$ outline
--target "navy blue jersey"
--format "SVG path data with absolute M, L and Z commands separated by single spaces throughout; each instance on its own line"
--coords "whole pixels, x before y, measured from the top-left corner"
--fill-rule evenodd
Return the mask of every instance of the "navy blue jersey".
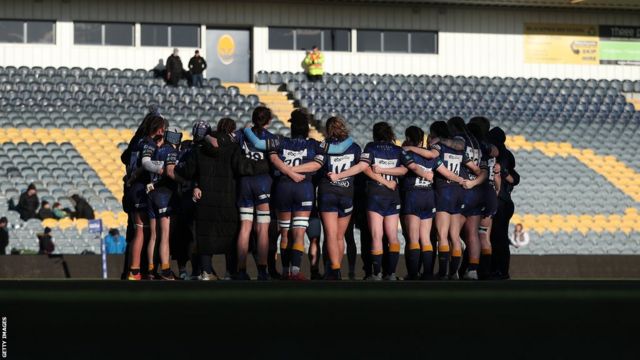
M 178 151 L 176 165 L 177 168 L 184 166 L 189 158 L 193 154 L 193 150 L 195 145 L 192 143 L 188 146 L 182 145 L 180 150 Z M 189 180 L 181 185 L 181 191 L 186 193 L 187 192 L 191 192 L 195 186 L 195 182 Z
M 481 150 L 480 143 L 474 138 L 469 136 L 463 135 L 465 136 L 456 136 L 456 138 L 464 140 L 465 144 L 465 156 L 467 160 L 465 163 L 469 161 L 473 162 L 476 166 L 480 167 L 483 155 Z M 469 180 L 473 180 L 477 177 L 472 171 L 463 165 L 460 176 L 465 179 Z
M 389 142 L 369 142 L 366 146 L 360 158 L 360 160 L 369 164 L 370 165 L 376 165 L 382 168 L 395 168 L 404 165 L 408 165 L 413 163 L 413 159 L 401 147 Z M 382 175 L 386 180 L 398 182 L 398 176 L 386 175 Z M 367 183 L 382 186 L 384 185 L 380 184 L 369 178 Z
M 241 146 L 242 152 L 246 157 L 257 161 L 262 160 L 266 158 L 266 152 L 259 150 L 245 137 L 243 129 L 236 131 L 232 136 L 236 142 Z M 258 136 L 257 134 L 258 139 L 270 141 L 270 140 L 277 139 L 277 136 L 266 130 L 262 130 Z
M 495 177 L 494 170 L 493 170 L 496 163 L 496 157 L 491 157 L 491 153 L 492 145 L 487 142 L 481 142 L 481 148 L 483 155 L 483 159 L 488 171 L 488 183 L 494 186 L 494 181 Z
M 325 157 L 325 162 L 321 172 L 320 186 L 328 186 L 352 190 L 354 185 L 354 176 L 342 179 L 336 182 L 331 182 L 326 176 L 327 173 L 335 173 L 337 174 L 345 171 L 357 164 L 360 160 L 361 152 L 362 152 L 360 146 L 354 143 L 343 153 L 338 155 L 331 155 L 327 154 Z M 336 144 L 340 142 L 330 142 L 330 144 Z
M 159 163 L 163 165 L 163 169 L 166 169 L 166 167 L 172 165 L 176 165 L 178 160 L 178 152 L 171 144 L 165 144 L 159 148 L 157 148 L 151 157 L 151 160 Z M 151 174 L 151 180 L 155 185 L 157 187 L 175 187 L 175 182 L 171 179 L 167 175 L 165 170 L 162 175 L 156 174 Z
M 313 161 L 317 162 L 321 165 L 324 165 L 325 159 L 325 151 L 319 142 L 313 139 L 293 138 L 284 137 L 286 138 L 274 138 L 267 142 L 267 151 L 269 155 L 276 154 L 288 166 L 295 167 Z M 276 172 L 275 176 L 279 176 L 281 181 L 291 181 L 288 177 Z M 305 181 L 311 181 L 312 174 L 306 174 Z
M 427 190 L 432 188 L 432 182 L 418 175 L 414 171 L 409 171 L 401 181 L 402 186 L 401 187 L 403 191 L 418 190 L 424 189 Z M 417 154 L 413 153 L 408 153 L 408 154 L 418 166 L 427 171 L 435 172 L 437 168 L 443 165 L 442 161 L 439 157 L 434 159 L 427 159 Z
M 466 156 L 465 151 L 459 151 L 449 147 L 441 143 L 437 143 L 432 145 L 431 147 L 439 152 L 440 154 L 439 158 L 443 165 L 447 167 L 447 169 L 456 175 L 460 176 L 462 167 L 469 161 Z M 447 184 L 453 184 L 453 182 L 447 179 L 443 176 L 436 172 L 435 177 L 435 185 L 439 186 Z
M 137 169 L 142 168 L 142 158 L 146 156 L 151 157 L 157 148 L 156 144 L 150 137 L 145 137 L 140 139 L 136 145 L 132 149 L 129 166 L 127 166 L 127 174 L 131 175 L 137 171 Z M 150 182 L 151 180 L 148 172 L 144 171 L 142 175 L 138 176 L 135 180 L 136 183 L 141 183 L 145 184 Z

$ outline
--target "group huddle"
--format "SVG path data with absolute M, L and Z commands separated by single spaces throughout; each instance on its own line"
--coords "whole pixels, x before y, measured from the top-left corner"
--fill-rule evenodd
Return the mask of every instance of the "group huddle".
M 350 280 L 354 278 L 355 252 L 353 229 L 359 227 L 361 235 L 361 254 L 366 280 L 395 280 L 400 256 L 399 224 L 405 239 L 406 280 L 455 279 L 481 280 L 490 276 L 492 247 L 489 237 L 501 187 L 510 185 L 503 180 L 509 176 L 496 161 L 504 144 L 504 132 L 491 128 L 485 117 L 474 117 L 467 123 L 458 117 L 432 123 L 427 137 L 420 127 L 408 127 L 400 146 L 391 126 L 383 121 L 373 126 L 373 141 L 362 148 L 351 139 L 345 120 L 338 116 L 329 118 L 325 125 L 325 142 L 308 138 L 311 115 L 301 108 L 291 112 L 291 137 L 276 136 L 267 130 L 272 118 L 271 110 L 262 106 L 254 109 L 251 127 L 236 130 L 235 122 L 227 118 L 220 120 L 215 131 L 206 122 L 196 122 L 192 132 L 193 141 L 181 141 L 181 132 L 169 130 L 168 121 L 154 109 L 145 118 L 122 157 L 127 167 L 123 204 L 131 219 L 128 233 L 127 278 L 134 281 L 143 278 L 212 280 L 217 277 L 212 265 L 212 254 L 226 254 L 228 278 L 249 281 L 246 269 L 248 253 L 254 253 L 259 280 L 280 279 L 307 280 L 301 269 L 305 248 L 305 234 L 309 236 L 313 278 L 339 281 L 347 243 Z M 171 257 L 178 261 L 179 275 L 174 275 L 170 268 Z M 277 242 L 282 269 L 277 270 Z M 141 270 L 141 259 L 146 256 L 148 266 Z M 188 276 L 186 265 L 190 260 L 193 274 Z M 320 222 L 325 242 L 320 247 Z M 319 263 L 324 264 L 324 275 L 319 275 Z

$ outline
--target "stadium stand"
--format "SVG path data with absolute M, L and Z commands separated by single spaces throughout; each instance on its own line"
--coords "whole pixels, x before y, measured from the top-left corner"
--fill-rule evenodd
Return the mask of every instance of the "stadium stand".
M 343 115 L 351 125 L 357 142 L 365 145 L 370 139 L 370 129 L 376 121 L 388 120 L 394 127 L 397 136 L 401 137 L 406 127 L 416 125 L 424 128 L 434 120 L 444 120 L 457 115 L 467 119 L 479 115 L 488 116 L 494 126 L 501 126 L 509 135 L 509 146 L 515 150 L 523 183 L 513 194 L 517 213 L 511 224 L 522 222 L 541 239 L 515 252 L 531 254 L 591 254 L 606 253 L 623 254 L 638 253 L 640 184 L 637 136 L 640 132 L 640 113 L 625 99 L 625 93 L 640 93 L 640 81 L 551 79 L 412 75 L 346 74 L 326 74 L 322 82 L 309 82 L 303 73 L 259 72 L 255 77 L 259 87 L 274 87 L 286 90 L 299 107 L 308 107 L 320 125 L 331 115 Z

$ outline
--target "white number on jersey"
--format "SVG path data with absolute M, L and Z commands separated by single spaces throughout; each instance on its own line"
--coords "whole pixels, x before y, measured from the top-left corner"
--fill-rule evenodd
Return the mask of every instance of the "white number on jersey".
M 414 186 L 417 187 L 429 187 L 432 183 L 432 182 L 422 177 L 418 176 L 416 179 Z M 425 167 L 421 165 L 417 165 L 424 171 L 426 171 L 431 172 L 432 170 Z
M 347 155 L 335 156 L 330 156 L 330 161 L 332 172 L 337 174 L 345 171 L 350 168 L 355 158 L 354 154 L 345 154 Z
M 464 156 L 460 155 L 445 153 L 444 156 L 444 161 L 447 165 L 449 170 L 455 174 L 455 175 L 459 175 L 460 171 L 460 169 L 463 157 Z
M 251 151 L 245 142 L 244 144 L 243 142 L 243 149 L 246 155 L 246 157 L 256 161 L 265 159 L 264 158 L 264 153 L 259 151 Z
M 397 160 L 395 159 L 392 160 L 386 159 L 375 158 L 375 163 L 378 167 L 383 168 L 393 168 L 397 167 Z M 391 181 L 396 181 L 396 177 L 391 175 L 385 174 L 382 175 L 386 180 Z
M 285 150 L 287 149 L 283 150 L 284 162 L 287 165 L 293 167 L 301 165 L 303 160 L 307 155 L 307 149 L 306 149 L 299 151 Z
M 488 164 L 489 180 L 490 181 L 494 181 L 495 174 L 494 173 L 494 167 L 496 163 L 496 159 L 494 158 L 490 158 L 487 163 Z

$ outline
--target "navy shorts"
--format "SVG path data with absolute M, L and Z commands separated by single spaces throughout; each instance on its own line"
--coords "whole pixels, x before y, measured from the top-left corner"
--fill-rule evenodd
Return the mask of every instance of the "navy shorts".
M 465 217 L 476 216 L 482 215 L 485 207 L 484 194 L 482 186 L 478 186 L 467 190 L 463 190 L 464 196 L 464 207 L 461 212 Z
M 129 204 L 131 210 L 135 212 L 146 212 L 148 207 L 148 197 L 146 192 L 146 188 L 145 184 L 135 182 L 127 189 L 127 201 Z
M 348 191 L 344 191 L 320 188 L 318 195 L 318 211 L 323 212 L 337 212 L 339 218 L 350 216 L 353 211 L 353 194 Z
M 306 234 L 307 236 L 310 240 L 314 238 L 320 239 L 321 233 L 321 220 L 317 217 L 311 217 L 309 220 L 309 225 L 306 230 Z
M 403 193 L 402 214 L 405 215 L 414 215 L 418 217 L 422 220 L 433 218 L 436 211 L 435 198 L 434 190 L 410 190 Z
M 401 205 L 400 196 L 398 191 L 392 191 L 386 188 L 383 188 L 377 185 L 370 185 L 367 192 L 367 211 L 375 212 L 383 216 L 389 216 L 399 214 L 401 209 Z
M 164 188 L 157 188 L 148 194 L 149 203 L 148 212 L 150 218 L 157 218 L 166 217 L 171 215 L 172 207 L 172 197 L 173 193 L 170 189 Z
M 482 214 L 483 217 L 494 217 L 497 211 L 497 207 L 498 203 L 497 196 L 495 189 L 492 185 L 486 184 L 483 188 L 483 196 L 485 205 L 484 210 Z
M 459 214 L 465 209 L 464 198 L 464 189 L 460 186 L 456 184 L 452 184 L 450 185 L 445 185 L 437 186 L 435 191 L 436 207 L 436 212 L 446 212 L 450 214 Z
M 239 184 L 239 192 L 237 204 L 238 207 L 252 207 L 263 204 L 269 203 L 271 194 L 272 180 L 271 176 L 267 174 L 262 175 L 241 177 Z
M 291 181 L 284 181 L 280 180 L 276 186 L 275 201 L 276 210 L 280 212 L 289 212 L 310 211 L 313 209 L 314 201 L 314 185 L 309 181 L 304 181 L 299 183 L 295 183 Z

